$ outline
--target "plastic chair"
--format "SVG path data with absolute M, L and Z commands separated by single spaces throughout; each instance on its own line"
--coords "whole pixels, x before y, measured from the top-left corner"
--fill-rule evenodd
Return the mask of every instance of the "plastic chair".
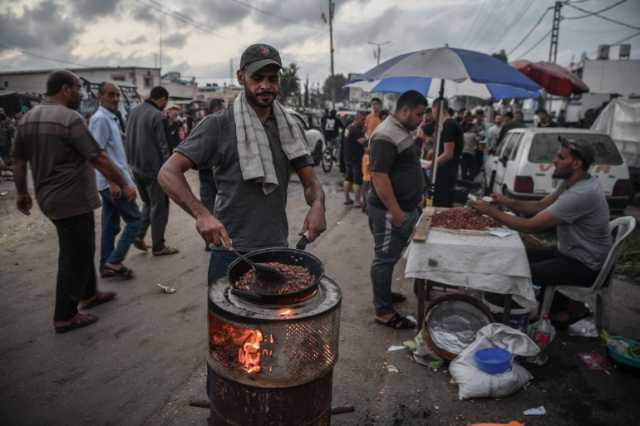
M 593 307 L 596 327 L 600 330 L 602 325 L 602 293 L 607 289 L 606 285 L 610 280 L 612 270 L 620 254 L 623 241 L 632 233 L 636 225 L 636 219 L 631 216 L 617 218 L 610 222 L 610 229 L 614 237 L 614 241 L 601 270 L 595 280 L 591 287 L 566 286 L 546 286 L 541 314 L 541 318 L 544 314 L 548 314 L 556 291 L 558 291 L 571 299 L 587 303 Z

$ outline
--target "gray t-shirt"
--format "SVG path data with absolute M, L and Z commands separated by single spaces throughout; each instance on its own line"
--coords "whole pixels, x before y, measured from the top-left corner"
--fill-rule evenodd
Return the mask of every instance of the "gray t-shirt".
M 558 246 L 558 251 L 563 254 L 579 261 L 593 270 L 599 270 L 602 266 L 612 245 L 612 239 L 609 226 L 609 210 L 605 195 L 597 179 L 590 175 L 567 189 L 565 181 L 560 185 L 556 192 L 559 196 L 557 200 L 545 210 L 561 221 L 557 228 Z
M 291 172 L 313 164 L 311 157 L 307 155 L 289 161 L 281 148 L 277 124 L 273 116 L 263 124 L 269 141 L 279 185 L 269 196 L 264 194 L 261 183 L 254 181 L 243 181 L 238 156 L 235 121 L 232 107 L 225 111 L 205 117 L 194 129 L 188 138 L 174 150 L 192 160 L 198 169 L 212 168 L 217 191 L 214 213 L 224 225 L 229 233 L 235 248 L 240 251 L 249 251 L 262 248 L 288 246 L 288 223 L 286 213 L 287 189 Z

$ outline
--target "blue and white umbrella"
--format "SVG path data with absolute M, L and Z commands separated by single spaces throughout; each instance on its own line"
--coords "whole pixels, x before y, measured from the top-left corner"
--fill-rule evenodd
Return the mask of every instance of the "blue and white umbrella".
M 527 97 L 535 97 L 541 89 L 539 85 L 508 64 L 486 54 L 469 50 L 445 47 L 421 50 L 400 55 L 390 59 L 364 73 L 363 80 L 371 84 L 369 91 L 411 90 L 407 84 L 415 84 L 414 88 L 428 96 L 450 97 L 455 95 L 478 96 L 482 98 Z M 439 154 L 440 138 L 443 116 L 438 112 L 438 121 L 435 152 Z M 437 160 L 433 172 L 433 181 L 435 185 L 437 174 Z M 528 92 L 533 96 L 513 96 L 518 93 L 523 94 Z M 424 84 L 423 89 L 420 89 L 420 84 Z
M 422 50 L 404 54 L 388 60 L 364 73 L 364 80 L 372 81 L 385 79 L 391 77 L 426 77 L 438 80 L 447 80 L 457 83 L 462 83 L 469 80 L 476 83 L 485 84 L 495 84 L 515 87 L 535 92 L 541 90 L 540 86 L 510 65 L 486 54 L 469 50 L 444 47 L 440 48 Z
M 427 77 L 390 77 L 380 80 L 371 81 L 363 80 L 351 82 L 345 85 L 345 87 L 351 87 L 360 88 L 367 92 L 378 93 L 403 93 L 409 90 L 415 90 L 430 98 L 438 97 L 441 84 L 440 79 L 434 79 Z M 450 98 L 456 96 L 471 96 L 486 99 L 493 98 L 497 100 L 508 98 L 515 98 L 519 99 L 528 98 L 535 98 L 540 96 L 540 92 L 525 89 L 517 87 L 494 83 L 476 83 L 470 80 L 461 83 L 451 82 L 447 82 L 444 88 L 444 98 Z

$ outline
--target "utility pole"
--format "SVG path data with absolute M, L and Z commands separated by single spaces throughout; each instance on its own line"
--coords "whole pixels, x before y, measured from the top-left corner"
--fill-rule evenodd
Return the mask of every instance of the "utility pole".
M 162 44 L 163 24 L 163 14 L 161 13 L 159 17 L 159 62 L 160 74 L 162 77 Z
M 373 42 L 369 41 L 368 44 L 373 45 L 377 47 L 377 50 L 374 50 L 374 57 L 376 60 L 378 65 L 380 64 L 381 56 L 381 47 L 385 45 L 391 44 L 391 42 L 387 41 L 380 43 Z
M 233 85 L 234 83 L 234 69 L 233 58 L 231 58 L 230 61 L 230 69 L 229 67 L 230 75 L 229 73 L 230 79 L 230 84 Z
M 321 16 L 324 22 L 328 23 L 329 27 L 330 43 L 330 57 L 331 85 L 331 93 L 332 107 L 335 108 L 335 84 L 334 55 L 333 32 L 333 22 L 335 6 L 335 0 L 328 0 L 329 11 L 328 12 L 328 18 L 324 15 L 324 11 Z
M 559 32 L 561 17 L 561 11 L 563 4 L 561 1 L 556 1 L 554 7 L 553 22 L 552 26 L 550 46 L 549 53 L 549 62 L 555 64 L 557 59 L 557 54 L 559 38 Z

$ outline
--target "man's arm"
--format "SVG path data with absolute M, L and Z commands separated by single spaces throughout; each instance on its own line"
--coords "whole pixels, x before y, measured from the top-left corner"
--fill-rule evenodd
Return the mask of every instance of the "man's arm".
M 321 185 L 314 171 L 313 167 L 307 166 L 296 171 L 301 181 L 304 188 L 304 193 L 305 199 L 310 208 L 304 223 L 304 231 L 308 231 L 309 235 L 308 237 L 309 241 L 313 241 L 317 237 L 326 230 L 325 203 L 325 195 Z
M 189 170 L 195 167 L 195 163 L 185 156 L 179 153 L 174 153 L 163 165 L 158 175 L 158 181 L 163 190 L 168 194 L 170 198 L 183 208 L 189 214 L 196 219 L 196 228 L 205 241 L 217 245 L 221 244 L 226 247 L 231 247 L 232 242 L 223 224 L 209 212 L 199 199 L 195 197 L 184 175 Z
M 453 158 L 454 151 L 455 147 L 455 142 L 446 142 L 444 145 L 444 149 L 442 154 L 437 158 L 437 162 L 438 166 L 441 166 L 445 164 Z
M 90 161 L 97 170 L 110 182 L 114 183 L 123 190 L 126 196 L 129 201 L 134 201 L 137 196 L 136 190 L 130 183 L 108 156 L 105 151 L 100 151 L 100 153 L 92 159 Z
M 555 192 L 548 195 L 541 200 L 533 201 L 529 201 L 517 200 L 509 198 L 500 194 L 491 194 L 495 204 L 503 205 L 509 208 L 516 213 L 528 216 L 536 215 L 537 214 L 552 204 L 558 197 L 558 196 Z
M 376 192 L 376 193 L 391 215 L 391 222 L 396 226 L 401 226 L 405 219 L 405 214 L 400 207 L 396 198 L 388 173 L 375 172 L 371 171 L 371 181 Z
M 542 211 L 531 218 L 525 218 L 508 214 L 497 209 L 482 201 L 471 202 L 471 206 L 480 212 L 495 219 L 510 228 L 520 232 L 530 233 L 534 233 L 555 227 L 562 222 L 548 211 Z
M 154 126 L 156 144 L 158 145 L 162 158 L 163 162 L 166 161 L 170 157 L 171 153 L 167 138 L 167 129 L 165 126 L 165 122 L 162 118 L 160 114 L 158 114 L 155 121 Z
M 27 162 L 21 159 L 13 158 L 13 168 L 14 180 L 17 196 L 16 205 L 19 211 L 26 215 L 30 215 L 30 211 L 33 203 L 27 187 Z

